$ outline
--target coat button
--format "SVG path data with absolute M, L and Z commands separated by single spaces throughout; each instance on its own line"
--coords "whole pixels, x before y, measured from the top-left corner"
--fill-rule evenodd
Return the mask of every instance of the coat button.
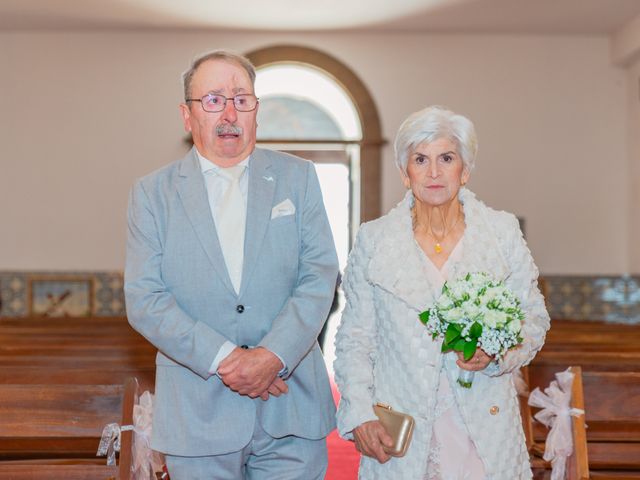
M 499 412 L 499 407 L 494 405 L 494 406 L 491 407 L 489 411 L 491 415 L 497 415 Z
M 246 308 L 242 305 L 237 305 L 236 310 L 239 313 L 243 313 L 245 309 Z

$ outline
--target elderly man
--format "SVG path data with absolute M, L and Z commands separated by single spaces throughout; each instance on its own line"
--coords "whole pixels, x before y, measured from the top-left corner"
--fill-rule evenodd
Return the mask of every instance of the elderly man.
M 171 480 L 222 479 L 323 479 L 327 461 L 325 438 L 334 427 L 334 406 L 324 363 L 316 339 L 331 305 L 338 270 L 336 253 L 313 164 L 286 154 L 255 148 L 258 101 L 254 93 L 255 70 L 247 58 L 218 50 L 196 60 L 184 75 L 185 102 L 180 107 L 185 129 L 193 135 L 194 147 L 185 157 L 139 180 L 132 189 L 128 213 L 128 235 L 125 289 L 129 323 L 158 348 L 152 447 L 166 454 Z

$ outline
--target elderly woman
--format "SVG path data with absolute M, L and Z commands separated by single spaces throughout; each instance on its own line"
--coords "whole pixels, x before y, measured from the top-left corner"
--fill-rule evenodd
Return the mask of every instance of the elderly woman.
M 336 339 L 335 375 L 342 396 L 338 411 L 338 426 L 341 436 L 354 440 L 361 454 L 360 479 L 517 480 L 532 477 L 511 373 L 530 361 L 542 346 L 550 321 L 537 285 L 538 273 L 514 215 L 489 208 L 464 187 L 474 166 L 477 145 L 473 124 L 467 118 L 438 107 L 429 107 L 410 116 L 400 128 L 395 141 L 396 162 L 408 194 L 390 213 L 361 227 L 349 259 L 343 284 L 347 302 Z M 446 279 L 456 279 L 469 272 L 486 272 L 503 281 L 518 296 L 526 316 L 521 334 L 524 342 L 497 361 L 478 348 L 472 358 L 465 362 L 459 353 L 441 353 L 441 339 L 433 340 L 417 316 L 436 302 Z M 391 458 L 384 452 L 391 440 L 371 408 L 378 401 L 413 416 L 416 422 L 412 442 L 404 458 Z M 477 372 L 471 389 L 462 388 L 456 381 L 460 368 Z

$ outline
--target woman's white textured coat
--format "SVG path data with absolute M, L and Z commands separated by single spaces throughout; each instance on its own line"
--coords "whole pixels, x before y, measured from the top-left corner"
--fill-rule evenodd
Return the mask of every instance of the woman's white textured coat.
M 339 434 L 350 439 L 352 430 L 364 422 L 376 419 L 371 406 L 377 402 L 387 403 L 397 410 L 413 415 L 416 421 L 413 441 L 406 456 L 380 465 L 374 458 L 362 457 L 359 478 L 367 480 L 420 480 L 425 479 L 440 369 L 444 368 L 455 395 L 456 402 L 470 436 L 484 464 L 488 480 L 522 480 L 531 478 L 531 474 L 516 394 L 510 372 L 528 363 L 542 346 L 550 321 L 537 285 L 538 271 L 522 236 L 515 215 L 491 209 L 475 198 L 474 194 L 463 188 L 459 193 L 465 216 L 466 229 L 462 241 L 463 250 L 461 259 L 450 266 L 449 278 L 457 278 L 469 272 L 487 272 L 504 282 L 519 298 L 526 317 L 523 323 L 524 344 L 508 353 L 498 365 L 494 364 L 476 375 L 471 389 L 459 388 L 456 383 L 458 371 L 455 353 L 441 354 L 441 340 L 433 340 L 418 318 L 418 314 L 432 305 L 440 293 L 428 280 L 425 271 L 427 259 L 414 239 L 410 213 L 413 198 L 411 192 L 389 214 L 361 226 L 346 269 L 343 284 L 346 297 L 346 305 L 336 339 L 335 376 L 342 396 L 337 415 Z

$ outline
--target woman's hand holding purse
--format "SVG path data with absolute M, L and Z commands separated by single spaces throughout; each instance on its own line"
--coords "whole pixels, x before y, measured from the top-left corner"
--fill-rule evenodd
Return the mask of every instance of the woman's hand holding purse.
M 392 457 L 385 452 L 385 447 L 390 448 L 394 445 L 391 436 L 385 430 L 379 420 L 365 422 L 353 430 L 353 435 L 357 450 L 362 454 L 376 459 L 380 463 L 385 463 Z

